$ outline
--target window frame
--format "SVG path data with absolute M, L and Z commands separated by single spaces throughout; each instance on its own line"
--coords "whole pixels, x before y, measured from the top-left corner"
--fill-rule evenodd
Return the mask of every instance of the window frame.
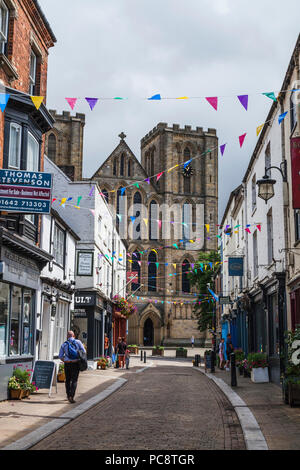
M 29 94 L 34 96 L 35 92 L 36 81 L 37 71 L 37 63 L 38 57 L 36 53 L 35 53 L 33 49 L 32 48 L 30 53 L 29 70 Z M 34 56 L 34 76 L 31 75 L 32 69 L 32 59 Z
M 66 233 L 64 229 L 59 225 L 55 222 L 54 224 L 53 233 L 53 246 L 52 253 L 54 257 L 53 263 L 54 261 L 55 263 L 63 268 L 65 267 L 65 263 L 66 247 L 65 248 Z M 56 249 L 57 245 L 57 238 L 56 236 L 58 232 L 62 233 L 62 243 L 59 244 L 62 246 L 62 262 L 61 264 L 60 259 L 57 259 L 57 253 Z
M 13 122 L 10 122 L 9 131 L 9 139 L 8 158 L 8 165 L 7 165 L 9 169 L 21 169 L 21 159 L 22 139 L 22 127 L 19 123 L 15 122 L 11 121 Z M 19 131 L 19 139 L 18 166 L 13 166 L 10 161 L 11 159 L 11 146 L 12 128 L 18 129 Z
M 5 54 L 5 50 L 8 40 L 9 19 L 9 9 L 5 2 L 2 0 L 0 0 L 1 19 L 0 26 L 0 53 Z M 2 21 L 3 23 L 3 18 L 2 14 L 3 10 L 5 13 L 5 25 L 3 29 L 2 26 L 3 28 Z

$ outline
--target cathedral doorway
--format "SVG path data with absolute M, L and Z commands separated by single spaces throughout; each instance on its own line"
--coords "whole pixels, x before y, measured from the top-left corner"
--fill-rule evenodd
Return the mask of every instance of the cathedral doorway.
M 144 342 L 144 346 L 153 346 L 154 342 L 153 343 L 154 337 L 154 327 L 151 318 L 149 318 L 145 321 L 144 325 L 143 336 Z

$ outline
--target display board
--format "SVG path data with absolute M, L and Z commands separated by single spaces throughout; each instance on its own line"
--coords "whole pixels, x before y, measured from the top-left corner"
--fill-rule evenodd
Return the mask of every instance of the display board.
M 57 385 L 57 381 L 56 379 L 57 375 L 56 364 L 54 361 L 39 360 L 35 362 L 33 371 L 32 380 L 35 384 L 38 389 L 49 389 L 49 396 L 50 398 L 52 385 Z M 57 393 L 57 388 L 56 391 Z

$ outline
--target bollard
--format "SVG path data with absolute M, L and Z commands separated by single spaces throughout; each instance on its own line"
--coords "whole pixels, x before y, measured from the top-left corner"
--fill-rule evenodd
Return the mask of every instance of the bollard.
M 197 367 L 198 367 L 198 355 L 195 355 L 194 362 L 194 366 Z
M 215 353 L 212 349 L 211 354 L 211 371 L 212 373 L 215 372 Z
M 146 363 L 146 351 L 144 351 L 144 363 Z
M 233 387 L 237 386 L 236 368 L 235 353 L 231 353 L 230 355 L 231 373 L 231 386 Z
M 143 361 L 143 351 L 141 349 L 141 355 L 140 360 Z

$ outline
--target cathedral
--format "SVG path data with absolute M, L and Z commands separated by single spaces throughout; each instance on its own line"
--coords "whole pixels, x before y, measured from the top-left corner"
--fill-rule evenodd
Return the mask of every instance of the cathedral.
M 187 125 L 182 128 L 176 123 L 169 127 L 166 123 L 160 123 L 141 139 L 141 157 L 140 162 L 126 143 L 126 136 L 123 132 L 119 135 L 120 141 L 118 145 L 89 179 L 98 183 L 102 193 L 113 212 L 120 235 L 128 244 L 127 270 L 128 294 L 138 310 L 129 318 L 128 333 L 128 344 L 144 345 L 185 346 L 190 344 L 190 339 L 194 335 L 196 345 L 202 347 L 209 344 L 206 333 L 199 332 L 196 318 L 193 313 L 197 294 L 194 287 L 190 285 L 188 273 L 192 270 L 200 250 L 207 251 L 217 250 L 218 188 L 218 140 L 215 129 L 203 130 L 202 126 L 194 129 Z M 80 174 L 82 166 L 77 171 L 75 162 L 79 159 L 67 163 L 74 166 L 74 174 Z

